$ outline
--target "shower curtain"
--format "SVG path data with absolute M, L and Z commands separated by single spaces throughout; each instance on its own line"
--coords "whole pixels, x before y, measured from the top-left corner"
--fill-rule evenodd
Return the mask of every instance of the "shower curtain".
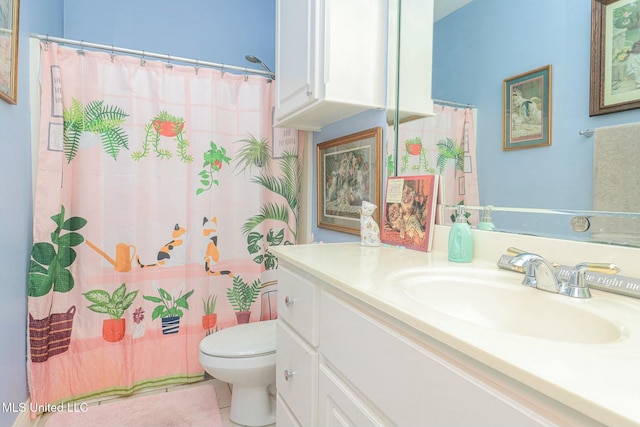
M 399 125 L 397 151 L 395 146 L 387 146 L 388 171 L 391 176 L 393 161 L 397 162 L 397 176 L 406 176 L 430 174 L 440 174 L 439 204 L 450 205 L 463 204 L 471 206 L 479 206 L 479 197 L 477 181 L 475 121 L 477 108 L 458 108 L 438 105 L 434 105 L 435 116 L 408 121 Z M 437 220 L 439 224 L 451 223 L 450 215 L 439 214 Z M 473 212 L 469 218 L 471 224 L 477 224 L 477 212 Z M 396 153 L 395 160 L 391 153 Z
M 206 335 L 243 322 L 269 320 L 277 317 L 275 271 L 278 263 L 269 246 L 295 243 L 300 175 L 297 131 L 272 129 L 272 82 L 264 77 L 235 75 L 210 69 L 185 66 L 43 43 L 41 65 L 40 139 L 34 214 L 34 238 L 28 282 L 28 375 L 32 412 L 45 412 L 48 404 L 129 393 L 148 387 L 202 380 L 204 372 L 198 360 L 198 344 Z

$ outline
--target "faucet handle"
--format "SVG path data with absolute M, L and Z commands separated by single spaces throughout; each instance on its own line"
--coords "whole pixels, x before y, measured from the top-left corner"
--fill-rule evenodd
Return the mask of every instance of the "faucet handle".
M 581 298 L 590 298 L 591 294 L 586 282 L 585 275 L 587 271 L 605 274 L 616 274 L 621 270 L 616 264 L 610 263 L 595 263 L 583 262 L 574 266 L 570 273 L 569 279 L 563 292 L 572 297 Z
M 516 256 L 525 253 L 526 251 L 513 247 L 509 247 L 506 251 L 508 255 L 512 256 Z
M 598 273 L 607 274 L 616 274 L 620 272 L 620 269 L 618 265 L 611 263 L 587 263 L 587 271 Z

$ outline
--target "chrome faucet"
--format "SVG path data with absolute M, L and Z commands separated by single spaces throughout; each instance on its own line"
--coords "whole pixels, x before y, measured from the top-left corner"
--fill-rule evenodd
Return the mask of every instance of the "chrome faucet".
M 557 293 L 561 293 L 565 286 L 558 276 L 555 267 L 540 255 L 525 252 L 517 255 L 512 258 L 509 263 L 514 266 L 523 268 L 525 276 L 522 282 L 523 285 L 536 288 L 547 291 Z
M 591 263 L 585 262 L 575 265 L 571 270 L 568 281 L 566 283 L 561 280 L 555 267 L 540 255 L 518 251 L 520 252 L 509 261 L 512 266 L 522 268 L 525 275 L 522 284 L 526 286 L 533 287 L 543 290 L 570 296 L 576 298 L 590 298 L 591 294 L 585 279 L 585 273 L 589 271 L 607 274 L 617 274 L 620 270 L 618 266 L 614 264 L 600 263 Z

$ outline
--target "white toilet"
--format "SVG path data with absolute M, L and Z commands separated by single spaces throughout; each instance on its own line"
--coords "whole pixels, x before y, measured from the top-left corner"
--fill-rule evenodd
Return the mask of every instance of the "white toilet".
M 200 351 L 199 360 L 205 371 L 215 378 L 228 383 L 232 384 L 232 399 L 230 413 L 230 420 L 243 426 L 263 426 L 275 423 L 275 406 L 269 394 L 269 388 L 275 386 L 276 376 L 276 320 L 269 320 L 233 326 L 210 335 L 202 340 L 199 345 Z

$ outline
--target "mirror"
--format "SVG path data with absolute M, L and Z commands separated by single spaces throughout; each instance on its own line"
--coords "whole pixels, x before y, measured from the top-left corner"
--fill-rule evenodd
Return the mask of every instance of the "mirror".
M 541 6 L 535 2 L 512 2 L 502 3 L 473 1 L 435 23 L 433 35 L 433 73 L 431 81 L 434 98 L 476 105 L 478 109 L 477 139 L 478 183 L 481 205 L 493 205 L 493 221 L 498 231 L 530 234 L 548 237 L 640 247 L 640 209 L 629 212 L 594 210 L 594 137 L 583 131 L 636 122 L 640 116 L 637 109 L 589 118 L 591 5 L 587 1 L 568 9 L 562 2 Z M 502 101 L 503 80 L 548 64 L 553 65 L 552 86 L 552 140 L 550 146 L 508 151 L 502 149 L 503 106 Z M 622 197 L 636 197 L 638 182 L 628 182 L 610 190 Z M 545 22 L 545 30 L 532 34 L 522 30 L 536 27 L 539 22 Z M 409 61 L 400 49 L 400 70 L 404 69 Z M 598 232 L 604 225 L 615 225 L 613 232 Z M 401 0 L 404 14 L 411 6 L 411 1 Z M 405 142 L 396 140 L 396 159 L 400 158 L 398 148 Z M 451 207 L 444 207 L 446 219 L 453 212 Z M 402 92 L 393 100 L 401 106 Z M 469 210 L 480 210 L 479 205 Z

